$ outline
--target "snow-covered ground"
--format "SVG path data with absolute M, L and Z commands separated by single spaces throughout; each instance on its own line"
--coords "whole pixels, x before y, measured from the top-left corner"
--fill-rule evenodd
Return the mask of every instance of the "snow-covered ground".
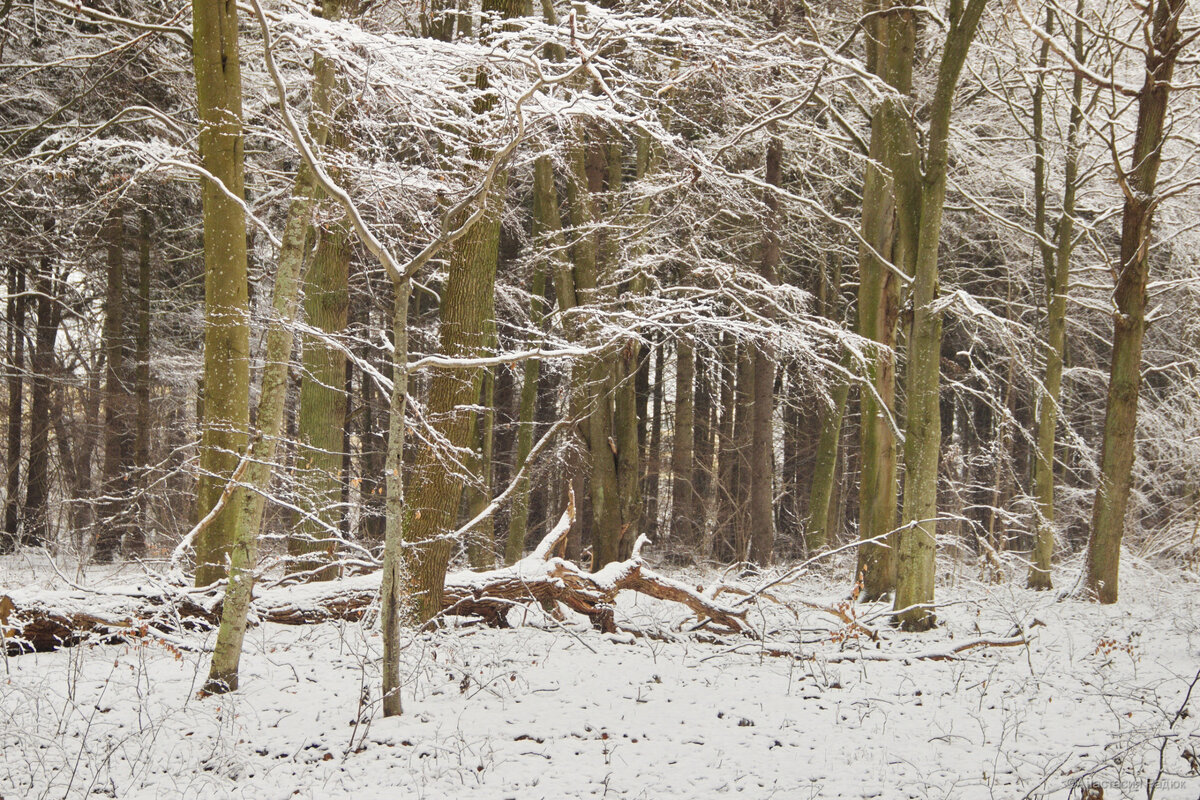
M 183 637 L 191 651 L 149 641 L 135 646 L 92 646 L 6 659 L 0 692 L 0 798 L 74 797 L 165 798 L 613 798 L 810 797 L 959 798 L 1080 797 L 1082 785 L 1099 782 L 1106 798 L 1147 797 L 1147 782 L 1160 778 L 1154 798 L 1200 798 L 1200 695 L 1197 685 L 1187 714 L 1177 714 L 1200 665 L 1200 580 L 1193 574 L 1126 563 L 1120 605 L 1107 607 L 1026 591 L 1019 580 L 993 586 L 964 577 L 965 566 L 948 571 L 939 587 L 943 625 L 930 634 L 908 635 L 881 629 L 881 641 L 841 636 L 846 627 L 821 611 L 762 605 L 759 622 L 778 629 L 766 646 L 794 656 L 770 655 L 761 642 L 602 636 L 575 620 L 559 624 L 531 611 L 524 625 L 508 631 L 473 626 L 416 636 L 405 650 L 405 716 L 383 720 L 378 705 L 379 633 L 371 624 L 326 624 L 300 628 L 266 625 L 249 633 L 239 693 L 198 699 L 212 636 Z M 684 614 L 679 608 L 628 595 L 618 618 L 643 629 L 669 630 Z M 1003 638 L 1020 629 L 1031 639 L 1028 646 L 972 649 L 955 660 L 903 659 L 903 653 L 932 653 L 981 636 Z M 814 575 L 777 593 L 777 598 L 837 601 L 846 584 Z M 29 580 L 30 562 L 0 563 L 0 589 Z

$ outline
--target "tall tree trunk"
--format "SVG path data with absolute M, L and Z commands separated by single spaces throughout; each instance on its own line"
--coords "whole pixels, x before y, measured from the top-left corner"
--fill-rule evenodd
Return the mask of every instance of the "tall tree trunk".
M 693 489 L 694 457 L 694 409 L 695 357 L 694 343 L 684 334 L 678 337 L 676 345 L 675 397 L 671 463 L 672 471 L 671 538 L 672 547 L 681 553 L 694 552 L 697 542 L 695 519 L 695 495 Z
M 20 467 L 22 458 L 23 386 L 25 335 L 26 281 L 24 265 L 17 259 L 12 259 L 8 279 L 7 319 L 8 387 L 8 408 L 5 518 L 3 534 L 0 538 L 0 553 L 13 552 L 18 541 L 20 520 L 19 515 Z
M 312 178 L 308 165 L 302 165 L 294 185 L 278 259 L 272 299 L 272 316 L 268 324 L 256 420 L 259 431 L 250 445 L 243 481 L 249 490 L 235 492 L 232 498 L 235 539 L 231 548 L 229 577 L 222 607 L 222 616 L 205 691 L 215 693 L 235 690 L 238 685 L 238 670 L 257 561 L 257 545 L 262 526 L 271 474 L 286 420 L 288 377 L 293 345 L 293 325 L 299 306 L 299 293 L 313 198 Z
M 920 204 L 917 144 L 912 119 L 904 99 L 911 94 L 916 35 L 916 15 L 908 0 L 870 0 L 867 39 L 868 67 L 897 91 L 901 97 L 887 97 L 875 108 L 871 122 L 870 158 L 864 174 L 862 228 L 863 245 L 860 250 L 859 334 L 877 343 L 866 372 L 870 386 L 862 391 L 862 468 L 859 521 L 862 540 L 886 539 L 859 547 L 857 568 L 864 599 L 877 599 L 894 589 L 896 580 L 895 543 L 897 482 L 896 449 L 892 418 L 895 410 L 895 363 L 896 329 L 899 314 L 901 274 L 913 272 Z
M 103 336 L 106 366 L 105 373 L 104 454 L 99 526 L 95 539 L 94 560 L 100 563 L 113 562 L 129 525 L 126 494 L 128 487 L 125 469 L 128 459 L 131 390 L 126 362 L 126 310 L 128 294 L 124 272 L 125 248 L 124 214 L 118 206 L 110 212 L 103 234 L 107 244 L 108 269 Z
M 409 575 L 416 598 L 415 612 L 419 621 L 427 621 L 441 611 L 441 596 L 445 573 L 454 545 L 443 536 L 452 529 L 462 496 L 463 479 L 457 475 L 457 467 L 447 464 L 442 453 L 427 445 L 420 446 L 406 495 L 404 533 L 413 554 Z M 484 355 L 489 337 L 485 325 L 492 315 L 497 244 L 505 181 L 499 180 L 487 200 L 487 214 L 451 250 L 449 272 L 441 300 L 440 352 L 449 357 L 470 358 Z M 471 447 L 475 412 L 481 386 L 482 370 L 439 368 L 431 371 L 426 415 L 446 444 L 459 451 Z
M 805 533 L 806 548 L 811 555 L 830 545 L 831 535 L 836 529 L 833 523 L 833 498 L 838 478 L 839 448 L 843 421 L 850 390 L 849 381 L 839 376 L 830 393 L 830 404 L 822 409 L 821 420 L 809 500 L 809 518 Z M 842 366 L 848 369 L 853 367 L 851 358 L 847 355 L 842 358 Z
M 737 477 L 737 447 L 734 434 L 737 408 L 736 400 L 738 343 L 727 333 L 721 347 L 720 406 L 721 411 L 718 429 L 718 437 L 717 522 L 713 553 L 718 562 L 729 563 L 737 560 L 737 529 L 738 501 L 735 484 Z
M 774 443 L 773 426 L 775 367 L 772 346 L 765 339 L 754 346 L 754 372 L 751 444 L 749 453 L 750 469 L 750 497 L 749 520 L 750 527 L 749 560 L 761 567 L 770 565 L 774 544 Z M 780 243 L 777 231 L 781 223 L 779 201 L 772 191 L 766 190 L 763 201 L 769 210 L 759 273 L 768 284 L 778 284 L 777 272 L 780 259 Z M 765 181 L 772 186 L 780 186 L 782 182 L 783 145 L 780 139 L 773 137 L 766 148 Z M 767 320 L 774 319 L 774 311 L 768 306 L 761 312 Z
M 946 185 L 947 153 L 952 103 L 961 70 L 987 0 L 970 0 L 964 10 L 959 2 L 952 3 L 950 23 L 931 109 L 921 189 L 920 219 L 912 298 L 913 314 L 906 379 L 905 481 L 901 528 L 897 537 L 897 579 L 894 603 L 899 623 L 908 630 L 926 630 L 936 621 L 931 609 L 934 593 L 937 516 L 937 489 L 941 434 L 939 391 L 942 322 L 940 311 L 934 309 L 938 287 L 938 251 Z
M 643 495 L 645 499 L 645 532 L 652 540 L 656 540 L 660 525 L 659 491 L 662 467 L 662 426 L 663 420 L 664 366 L 665 348 L 660 340 L 653 346 L 653 379 L 648 388 L 650 394 L 649 409 L 650 416 Z
M 33 283 L 37 312 L 35 346 L 32 361 L 29 455 L 22 543 L 31 546 L 43 545 L 49 541 L 48 499 L 50 486 L 49 463 L 50 448 L 49 435 L 52 423 L 53 389 L 51 377 L 55 369 L 55 344 L 62 316 L 61 306 L 50 257 L 46 255 L 42 258 Z M 52 230 L 54 222 L 48 221 L 45 226 L 46 234 Z
M 408 568 L 413 556 L 404 553 L 406 519 L 403 476 L 404 462 L 405 419 L 408 384 L 408 316 L 411 281 L 401 281 L 394 284 L 393 333 L 393 388 L 390 400 L 388 444 L 385 466 L 387 494 L 387 504 L 383 572 L 381 579 L 381 624 L 383 639 L 382 688 L 384 716 L 396 716 L 403 712 L 400 692 L 399 659 L 400 646 L 399 631 L 402 619 L 412 617 L 416 611 L 407 605 L 412 596 L 402 597 L 402 589 L 408 582 Z
M 550 250 L 549 265 L 536 265 L 531 282 L 530 320 L 535 329 L 541 330 L 544 324 L 544 309 L 547 268 L 556 276 L 556 289 L 560 294 L 560 305 L 564 312 L 573 307 L 573 287 L 558 286 L 562 276 L 569 274 L 570 265 L 565 255 L 565 243 L 552 163 L 549 157 L 543 155 L 536 160 L 534 170 L 533 227 L 534 240 L 541 238 Z M 517 444 L 513 468 L 514 475 L 522 469 L 534 443 L 534 420 L 540 373 L 540 360 L 532 359 L 524 362 L 524 372 L 519 405 Z M 527 473 L 520 480 L 513 502 L 505 551 L 505 562 L 510 565 L 522 557 L 528 530 L 530 480 Z
M 613 361 L 607 353 L 580 359 L 575 366 L 581 378 L 577 383 L 583 392 L 581 402 L 586 418 L 583 426 L 588 452 L 592 530 L 593 569 L 598 569 L 620 557 L 621 523 L 618 492 L 617 445 L 613 435 L 613 395 L 616 384 Z M 599 302 L 600 247 L 596 234 L 589 230 L 599 219 L 597 206 L 607 173 L 608 148 L 600 141 L 587 142 L 582 131 L 571 155 L 567 185 L 571 224 L 577 235 L 572 248 L 574 281 L 577 304 L 593 313 Z
M 483 372 L 479 405 L 481 411 L 476 415 L 472 472 L 477 484 L 466 486 L 468 519 L 474 519 L 490 504 L 493 490 L 495 411 L 495 367 L 488 367 Z M 488 516 L 468 532 L 468 556 L 472 568 L 480 571 L 490 569 L 495 565 L 495 534 L 493 517 Z M 491 321 L 488 326 L 492 331 L 488 347 L 494 349 L 496 345 L 495 322 Z
M 1056 433 L 1066 341 L 1066 307 L 1071 258 L 1074 246 L 1074 217 L 1078 184 L 1079 134 L 1083 119 L 1082 107 L 1083 75 L 1077 71 L 1072 78 L 1072 100 L 1067 137 L 1062 212 L 1055 232 L 1056 242 L 1052 249 L 1048 242 L 1039 242 L 1044 267 L 1047 319 L 1045 350 L 1044 394 L 1039 395 L 1037 405 L 1037 450 L 1034 458 L 1033 477 L 1036 514 L 1036 539 L 1027 585 L 1036 589 L 1052 589 L 1051 570 L 1055 540 L 1054 470 Z M 1034 193 L 1037 206 L 1035 230 L 1043 240 L 1047 238 L 1045 207 L 1046 203 L 1044 143 L 1043 136 L 1044 77 L 1040 72 L 1034 99 L 1035 181 Z M 1082 0 L 1077 4 L 1074 37 L 1074 56 L 1080 60 L 1085 60 L 1083 10 Z M 1044 65 L 1048 59 L 1048 43 L 1044 43 L 1038 61 Z M 1052 16 L 1047 17 L 1047 32 L 1052 32 Z
M 1123 208 L 1120 269 L 1115 290 L 1114 336 L 1098 484 L 1093 508 L 1092 529 L 1086 560 L 1086 588 L 1102 603 L 1116 603 L 1118 596 L 1119 559 L 1136 449 L 1137 404 L 1140 392 L 1142 343 L 1146 324 L 1145 316 L 1150 246 L 1158 174 L 1165 136 L 1164 129 L 1172 77 L 1182 46 L 1179 25 L 1187 0 L 1156 0 L 1145 8 L 1152 31 L 1145 58 L 1145 81 L 1138 98 L 1138 122 L 1130 164 L 1121 181 L 1126 200 Z
M 693 446 L 694 454 L 692 481 L 697 531 L 695 552 L 698 558 L 705 552 L 713 503 L 712 488 L 714 483 L 713 466 L 714 449 L 713 445 L 714 419 L 715 406 L 713 392 L 712 374 L 715 364 L 710 357 L 711 350 L 697 351 L 695 362 L 694 416 L 693 420 L 694 428 Z
M 442 353 L 449 357 L 475 358 L 484 354 L 491 338 L 486 323 L 494 317 L 494 293 L 501 218 L 507 186 L 507 171 L 498 171 L 487 196 L 484 217 L 450 247 L 446 282 L 442 292 L 439 336 Z M 413 611 L 420 622 L 428 621 L 441 611 L 443 584 L 454 544 L 443 536 L 451 529 L 461 501 L 463 483 L 431 447 L 422 445 L 417 454 L 405 509 L 404 534 L 409 543 L 409 578 L 415 605 Z M 471 446 L 475 413 L 472 408 L 478 400 L 482 377 L 480 369 L 460 370 L 438 368 L 430 372 L 427 416 L 443 440 L 458 452 Z M 485 14 L 496 13 L 506 19 L 517 16 L 523 7 L 515 0 L 484 0 L 482 10 Z M 496 101 L 490 94 L 480 99 L 476 111 L 484 115 Z M 487 74 L 480 70 L 476 81 L 478 89 L 487 89 Z M 489 155 L 481 149 L 471 154 L 476 161 L 484 162 Z
M 130 555 L 140 557 L 146 554 L 146 531 L 149 526 L 149 501 L 146 495 L 150 465 L 152 420 L 151 413 L 150 326 L 151 300 L 151 250 L 152 218 L 149 211 L 143 208 L 139 216 L 139 268 L 135 308 L 137 313 L 134 354 L 134 386 L 135 404 L 133 465 L 137 470 L 138 519 L 129 532 L 127 539 L 127 550 Z
M 218 0 L 193 0 L 193 53 L 200 125 L 199 148 L 202 165 L 223 187 L 206 180 L 202 188 L 205 265 L 205 347 L 199 483 L 197 501 L 198 516 L 204 518 L 220 499 L 247 443 L 249 422 L 249 314 L 245 217 L 243 208 L 234 198 L 244 197 L 241 79 L 238 52 L 237 4 Z M 225 566 L 235 535 L 235 504 L 227 504 L 196 539 L 196 583 L 201 587 L 225 576 Z
M 733 436 L 735 452 L 735 466 L 730 491 L 735 504 L 734 521 L 735 561 L 744 562 L 749 558 L 751 542 L 751 511 L 753 482 L 751 449 L 754 443 L 753 411 L 755 394 L 755 359 L 754 348 L 748 344 L 742 344 L 739 348 L 736 372 L 736 384 L 735 399 L 736 407 Z
M 282 431 L 293 424 L 288 418 L 288 378 L 293 346 L 293 324 L 299 308 L 300 285 L 304 282 L 306 251 L 311 236 L 311 220 L 317 194 L 312 166 L 302 162 L 295 181 L 280 248 L 272 298 L 272 317 L 268 324 L 256 420 L 258 432 L 243 454 L 246 490 L 236 490 L 231 497 L 234 538 L 230 547 L 228 580 L 222 606 L 222 617 L 205 691 L 217 693 L 237 689 L 238 669 L 257 564 L 257 548 L 265 511 L 265 502 Z M 329 131 L 331 106 L 329 89 L 335 76 L 331 66 L 319 56 L 314 62 L 314 139 L 322 145 Z M 339 19 L 343 9 L 342 0 L 324 0 L 323 17 L 329 20 Z M 319 244 L 312 268 L 320 254 Z
M 341 497 L 343 478 L 343 433 L 347 411 L 346 376 L 346 357 L 340 349 L 317 335 L 305 333 L 303 339 L 297 454 L 301 506 L 307 513 L 288 537 L 289 573 L 304 573 L 309 580 L 330 580 L 338 575 L 334 562 L 338 527 L 342 516 Z M 303 305 L 307 325 L 333 338 L 342 334 L 348 323 L 350 239 L 344 221 L 338 221 L 320 229 L 313 262 L 306 276 Z
M 839 448 L 843 421 L 849 394 L 850 382 L 840 374 L 830 392 L 830 403 L 821 410 L 819 432 L 808 505 L 808 520 L 805 529 L 806 550 L 811 554 L 828 546 L 833 529 L 833 509 L 832 500 L 838 477 Z M 835 254 L 822 263 L 821 275 L 822 315 L 836 323 L 840 314 L 842 284 L 841 255 Z M 842 369 L 849 371 L 854 368 L 851 356 L 847 350 L 841 360 Z M 832 274 L 827 273 L 825 267 L 828 262 L 832 267 Z
M 534 443 L 534 427 L 537 395 L 540 373 L 540 359 L 531 359 L 524 362 L 522 381 L 518 410 L 518 427 L 516 449 L 513 465 L 513 474 L 517 474 L 524 466 Z M 527 472 L 519 480 L 513 501 L 505 550 L 505 563 L 510 565 L 523 557 L 528 528 L 531 480 Z M 531 299 L 530 312 L 531 322 L 538 330 L 542 328 L 544 316 L 543 306 L 544 302 L 546 271 L 540 266 L 535 269 L 531 282 Z M 557 201 L 552 212 L 557 216 Z

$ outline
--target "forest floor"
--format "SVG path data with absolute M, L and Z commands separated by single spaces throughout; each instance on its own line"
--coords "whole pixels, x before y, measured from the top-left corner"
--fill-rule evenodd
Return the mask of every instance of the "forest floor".
M 149 639 L 135 645 L 95 645 L 5 659 L 0 683 L 0 795 L 4 800 L 101 796 L 121 798 L 520 798 L 705 798 L 737 795 L 754 798 L 1079 798 L 1084 786 L 1099 782 L 1106 798 L 1147 797 L 1148 781 L 1163 800 L 1200 798 L 1200 686 L 1192 694 L 1190 713 L 1178 714 L 1200 666 L 1200 578 L 1191 573 L 1125 560 L 1121 604 L 1109 607 L 1027 591 L 1015 564 L 1008 583 L 986 584 L 972 578 L 974 567 L 950 563 L 939 578 L 940 627 L 928 634 L 899 634 L 870 616 L 883 607 L 859 606 L 857 613 L 881 638 L 855 637 L 846 625 L 823 611 L 762 604 L 756 624 L 778 629 L 765 643 L 744 639 L 702 642 L 681 634 L 668 639 L 593 632 L 578 618 L 558 623 L 536 612 L 514 612 L 515 629 L 497 630 L 474 625 L 413 636 L 404 651 L 404 716 L 383 720 L 377 703 L 381 641 L 376 625 L 357 623 L 256 627 L 248 634 L 238 693 L 198 699 L 213 635 L 185 634 L 176 646 Z M 630 627 L 667 633 L 684 619 L 681 607 L 624 594 L 617 619 Z M 776 592 L 778 600 L 839 601 L 847 583 L 817 574 Z M 30 585 L 49 572 L 36 554 L 0 560 L 0 586 Z M 981 636 L 1002 639 L 1021 631 L 1029 645 L 972 649 L 951 660 L 920 659 Z M 1067 564 L 1056 578 L 1065 585 L 1077 574 L 1078 564 Z M 87 578 L 129 583 L 133 566 L 121 574 Z M 715 575 L 674 573 L 699 582 Z

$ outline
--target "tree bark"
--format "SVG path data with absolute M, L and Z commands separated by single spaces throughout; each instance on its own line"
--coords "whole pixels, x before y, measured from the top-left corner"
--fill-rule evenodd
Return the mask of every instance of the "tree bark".
M 673 547 L 681 553 L 694 552 L 697 543 L 693 484 L 694 464 L 694 409 L 695 357 L 694 343 L 684 333 L 676 340 L 676 357 L 674 419 L 671 462 L 672 472 L 671 539 Z
M 408 385 L 408 313 L 411 281 L 401 281 L 394 284 L 393 335 L 393 388 L 390 401 L 388 445 L 385 464 L 387 493 L 384 556 L 380 593 L 381 623 L 383 642 L 382 687 L 384 716 L 396 716 L 402 713 L 399 673 L 399 631 L 402 620 L 413 616 L 416 610 L 411 607 L 412 596 L 401 591 L 408 580 L 408 562 L 403 550 L 405 540 L 404 457 L 405 419 Z
M 1187 0 L 1157 0 L 1145 8 L 1152 31 L 1146 55 L 1144 84 L 1138 96 L 1138 122 L 1129 170 L 1124 175 L 1125 204 L 1123 210 L 1119 273 L 1115 290 L 1114 337 L 1101 455 L 1099 480 L 1093 508 L 1092 529 L 1086 560 L 1086 588 L 1102 603 L 1117 603 L 1120 550 L 1136 452 L 1137 409 L 1141 380 L 1141 350 L 1146 325 L 1145 312 L 1153 215 L 1156 204 L 1157 179 L 1165 136 L 1165 122 L 1173 72 L 1182 47 L 1179 25 Z
M 548 264 L 536 266 L 531 282 L 530 320 L 535 329 L 541 330 L 544 324 L 544 300 L 547 270 L 558 276 L 569 274 L 570 266 L 568 259 L 551 159 L 543 155 L 536 160 L 534 170 L 533 233 L 536 240 L 540 237 L 551 252 Z M 534 420 L 540 372 L 540 361 L 532 359 L 524 362 L 524 372 L 519 406 L 517 445 L 513 468 L 514 475 L 522 469 L 534 442 Z M 505 563 L 510 565 L 522 557 L 528 531 L 530 480 L 527 474 L 522 477 L 513 501 L 505 552 Z M 560 305 L 564 312 L 573 306 L 573 286 L 568 295 L 560 296 Z M 568 290 L 557 285 L 561 278 L 556 277 L 556 289 Z
M 751 449 L 754 443 L 753 413 L 755 393 L 755 372 L 756 362 L 754 349 L 749 343 L 743 343 L 739 348 L 736 370 L 737 379 L 735 395 L 736 409 L 733 436 L 735 462 L 730 492 L 735 504 L 734 523 L 735 562 L 745 562 L 749 558 L 751 542 L 751 511 L 753 484 Z
M 737 559 L 736 529 L 737 525 L 738 501 L 734 490 L 737 477 L 737 449 L 734 435 L 737 407 L 736 398 L 738 343 L 727 333 L 721 346 L 720 399 L 721 412 L 718 428 L 718 439 L 717 520 L 713 552 L 714 557 L 720 562 L 729 563 Z
M 288 537 L 289 572 L 303 575 L 310 580 L 328 580 L 338 576 L 335 561 L 338 528 L 342 515 L 341 496 L 343 477 L 343 437 L 348 399 L 345 391 L 346 357 L 339 348 L 317 335 L 305 333 L 302 337 L 300 403 L 297 424 L 298 436 L 297 459 L 301 506 L 307 513 Z M 309 326 L 331 337 L 340 336 L 348 322 L 350 238 L 343 219 L 320 228 L 317 234 L 316 251 L 305 281 L 303 307 L 305 320 Z
M 706 551 L 710 517 L 712 513 L 714 476 L 713 471 L 714 446 L 713 441 L 715 409 L 712 378 L 715 362 L 710 355 L 712 351 L 707 348 L 703 351 L 698 350 L 695 362 L 694 417 L 692 486 L 695 506 L 694 513 L 697 528 L 695 553 L 698 557 Z
M 49 461 L 50 451 L 49 435 L 52 422 L 53 391 L 52 376 L 55 370 L 55 344 L 62 316 L 61 306 L 50 256 L 46 255 L 41 260 L 33 282 L 37 311 L 35 345 L 32 361 L 29 455 L 22 543 L 28 546 L 39 546 L 49 542 L 48 500 L 50 489 Z M 53 229 L 53 222 L 47 222 L 44 230 L 48 233 Z
M 877 343 L 866 377 L 871 385 L 862 392 L 862 469 L 859 519 L 861 540 L 886 539 L 859 547 L 857 569 L 864 599 L 878 599 L 894 589 L 896 578 L 895 550 L 897 505 L 896 445 L 892 427 L 895 408 L 895 349 L 900 300 L 900 274 L 913 274 L 920 206 L 918 154 L 914 124 L 904 99 L 888 96 L 875 109 L 871 123 L 870 158 L 864 174 L 862 228 L 863 245 L 860 250 L 859 334 Z M 916 36 L 916 15 L 908 0 L 871 0 L 868 4 L 868 67 L 904 97 L 911 95 Z
M 901 530 L 896 538 L 897 558 L 897 580 L 894 604 L 900 625 L 909 630 L 925 630 L 933 626 L 936 618 L 929 606 L 934 598 L 937 515 L 937 489 L 941 436 L 939 393 L 942 321 L 940 312 L 934 309 L 938 288 L 938 251 L 946 185 L 947 151 L 952 103 L 962 66 L 977 29 L 986 0 L 971 0 L 963 10 L 960 1 L 952 4 L 950 22 L 931 111 L 921 195 L 920 220 L 912 297 L 913 313 L 906 378 L 907 402 L 906 410 L 905 479 Z
M 245 216 L 241 205 L 231 198 L 245 197 L 242 122 L 242 95 L 238 48 L 237 4 L 215 0 L 193 0 L 193 55 L 200 124 L 199 148 L 202 165 L 223 187 L 206 180 L 202 188 L 205 265 L 205 349 L 199 483 L 197 499 L 198 518 L 204 518 L 218 501 L 247 444 L 249 423 L 249 314 Z M 235 511 L 237 502 L 226 506 L 196 540 L 196 583 L 205 586 L 225 576 L 226 563 L 235 535 Z
M 143 208 L 139 215 L 139 261 L 137 291 L 135 307 L 137 313 L 134 352 L 134 441 L 132 465 L 137 471 L 138 519 L 128 532 L 126 545 L 129 555 L 143 557 L 146 551 L 146 532 L 149 527 L 149 501 L 146 495 L 150 465 L 152 420 L 151 411 L 150 328 L 151 300 L 151 252 L 152 218 L 149 211 Z
M 126 312 L 128 294 L 124 269 L 125 251 L 124 214 L 118 206 L 111 211 L 105 223 L 103 234 L 107 244 L 108 269 L 103 336 L 106 366 L 104 395 L 105 399 L 104 450 L 102 489 L 103 494 L 93 556 L 97 563 L 111 562 L 116 558 L 123 539 L 130 526 L 127 501 L 128 479 L 125 468 L 129 460 L 133 396 L 126 356 L 127 347 L 126 336 L 127 329 Z
M 775 363 L 771 343 L 764 340 L 754 346 L 754 369 L 752 425 L 750 451 L 749 560 L 761 567 L 770 566 L 774 545 L 774 402 Z M 764 194 L 764 202 L 769 211 L 764 235 L 763 252 L 759 271 L 762 278 L 770 285 L 778 284 L 777 272 L 780 259 L 780 243 L 777 231 L 782 223 L 778 197 L 768 189 Z M 773 137 L 766 148 L 765 181 L 774 187 L 782 184 L 783 145 L 780 139 Z M 773 309 L 768 306 L 761 311 L 765 319 L 774 319 Z
M 494 293 L 501 218 L 507 186 L 507 171 L 497 172 L 487 197 L 484 217 L 450 247 L 446 282 L 443 288 L 439 337 L 442 354 L 451 357 L 477 357 L 485 354 L 490 338 L 486 323 L 494 317 Z M 410 501 L 405 506 L 404 534 L 411 547 L 407 549 L 410 587 L 414 595 L 413 612 L 421 623 L 441 612 L 442 587 L 454 544 L 443 536 L 459 511 L 463 482 L 432 447 L 422 445 L 417 453 L 410 485 L 405 489 Z M 473 406 L 479 397 L 482 370 L 435 369 L 430 376 L 427 415 L 440 436 L 457 452 L 470 447 L 475 426 Z M 506 20 L 521 13 L 521 5 L 515 0 L 483 0 L 483 13 L 497 13 Z M 487 95 L 480 100 L 476 110 L 484 115 L 495 100 Z M 477 88 L 487 89 L 487 75 L 481 71 L 477 76 Z M 484 161 L 488 155 L 482 149 L 471 154 L 476 161 Z
M 24 265 L 17 259 L 12 259 L 8 276 L 7 323 L 8 383 L 8 399 L 6 485 L 5 513 L 3 534 L 0 538 L 0 553 L 12 552 L 17 545 L 20 525 L 19 513 L 20 467 L 22 459 L 23 385 L 25 336 L 26 280 Z

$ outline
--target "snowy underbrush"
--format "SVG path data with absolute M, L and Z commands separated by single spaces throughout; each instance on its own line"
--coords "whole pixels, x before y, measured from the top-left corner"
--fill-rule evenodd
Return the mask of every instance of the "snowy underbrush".
M 749 615 L 764 639 L 714 637 L 692 630 L 682 606 L 622 594 L 619 634 L 600 635 L 574 616 L 559 622 L 535 610 L 513 612 L 509 631 L 468 624 L 411 637 L 404 651 L 405 715 L 383 720 L 378 701 L 381 639 L 371 622 L 257 627 L 248 634 L 239 693 L 197 699 L 213 637 L 190 633 L 169 644 L 148 638 L 135 645 L 94 645 L 6 659 L 0 690 L 0 798 L 240 798 L 441 798 L 692 797 L 1079 798 L 1085 785 L 1100 784 L 1106 798 L 1197 798 L 1200 791 L 1200 686 L 1184 701 L 1200 667 L 1200 584 L 1195 575 L 1134 562 L 1123 568 L 1122 603 L 1111 608 L 976 580 L 970 568 L 948 564 L 939 585 L 939 627 L 929 634 L 901 634 L 887 628 L 882 606 L 839 607 L 849 568 L 775 588 Z M 961 644 L 1019 638 L 1029 644 L 952 651 Z M 11 562 L 0 566 L 0 580 L 11 581 L 25 568 Z M 702 586 L 716 575 L 675 573 L 677 577 Z

